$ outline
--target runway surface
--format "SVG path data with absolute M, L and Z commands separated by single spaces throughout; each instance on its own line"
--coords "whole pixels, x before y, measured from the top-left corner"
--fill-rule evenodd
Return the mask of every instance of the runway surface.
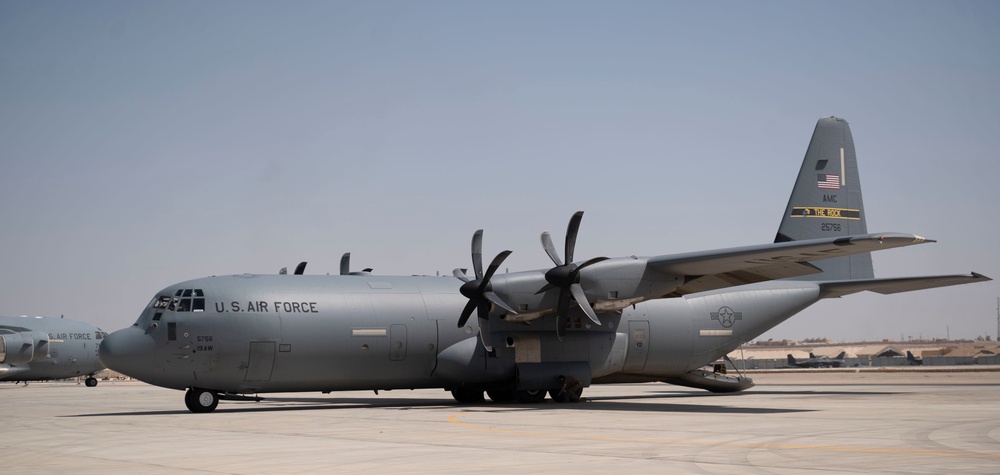
M 594 386 L 584 392 L 586 401 L 574 404 L 485 404 L 461 407 L 442 390 L 332 393 L 287 393 L 268 395 L 264 402 L 222 402 L 214 414 L 191 414 L 184 408 L 183 393 L 134 382 L 103 381 L 94 389 L 68 382 L 0 385 L 0 453 L 4 454 L 2 473 L 437 473 L 450 470 L 461 473 L 706 473 L 710 474 L 755 473 L 1000 473 L 1000 372 L 960 373 L 815 373 L 802 372 L 753 375 L 758 386 L 742 394 L 720 395 L 663 384 Z

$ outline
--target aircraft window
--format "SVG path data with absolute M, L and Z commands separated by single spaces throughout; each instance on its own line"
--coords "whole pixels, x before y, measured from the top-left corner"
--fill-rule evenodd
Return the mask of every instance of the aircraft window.
M 164 309 L 168 307 L 168 304 L 170 300 L 170 296 L 160 296 L 155 302 L 153 306 L 154 308 L 159 309 Z
M 165 295 L 158 298 L 153 304 L 153 309 L 165 309 L 169 311 L 184 312 L 204 312 L 206 304 L 203 289 L 178 289 L 172 297 Z M 155 321 L 160 318 L 154 317 Z
M 154 321 L 158 321 L 160 320 L 162 316 L 162 312 L 156 312 L 153 317 L 152 320 Z

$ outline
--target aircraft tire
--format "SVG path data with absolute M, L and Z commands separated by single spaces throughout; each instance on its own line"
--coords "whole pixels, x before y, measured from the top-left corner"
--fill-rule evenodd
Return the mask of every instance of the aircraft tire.
M 546 390 L 516 390 L 514 393 L 516 401 L 520 403 L 533 404 L 543 402 L 546 396 Z
M 571 392 L 563 390 L 550 390 L 549 395 L 553 401 L 558 403 L 577 402 L 581 399 L 583 390 L 582 387 Z
M 466 388 L 456 388 L 451 391 L 453 398 L 458 402 L 464 404 L 474 404 L 484 402 L 483 390 L 478 390 Z
M 209 413 L 215 410 L 219 402 L 219 396 L 214 392 L 207 390 L 195 388 L 189 388 L 185 395 L 185 403 L 188 409 L 194 413 Z
M 96 387 L 98 383 L 97 379 L 93 377 L 87 377 L 85 381 L 85 385 L 88 387 Z
M 486 393 L 493 402 L 502 403 L 507 403 L 515 401 L 515 395 L 513 390 L 509 389 L 502 389 L 498 390 L 487 390 Z

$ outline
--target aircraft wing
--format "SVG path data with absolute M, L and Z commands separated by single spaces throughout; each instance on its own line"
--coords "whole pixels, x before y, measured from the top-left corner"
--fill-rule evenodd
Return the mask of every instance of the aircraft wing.
M 822 271 L 807 262 L 935 241 L 911 234 L 887 233 L 794 241 L 717 250 L 659 256 L 650 258 L 647 263 L 648 268 L 671 275 L 686 276 L 686 282 L 666 297 L 670 297 L 746 284 L 813 274 Z
M 980 274 L 973 272 L 969 275 L 948 275 L 874 279 L 852 280 L 828 282 L 821 282 L 821 298 L 836 298 L 862 291 L 871 291 L 882 294 L 888 294 L 956 285 L 984 281 L 989 281 L 993 279 Z

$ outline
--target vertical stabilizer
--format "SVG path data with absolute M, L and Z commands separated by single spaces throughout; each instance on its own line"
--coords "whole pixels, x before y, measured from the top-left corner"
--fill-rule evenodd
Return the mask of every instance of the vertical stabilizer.
M 774 242 L 781 242 L 830 237 L 867 234 L 866 220 L 854 143 L 847 120 L 831 116 L 822 118 L 817 123 Z M 811 262 L 824 272 L 800 278 L 814 280 L 868 279 L 874 277 L 870 253 Z

